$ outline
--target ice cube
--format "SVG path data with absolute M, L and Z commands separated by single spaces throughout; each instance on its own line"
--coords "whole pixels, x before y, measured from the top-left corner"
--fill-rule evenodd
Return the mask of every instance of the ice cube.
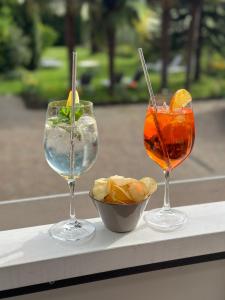
M 54 127 L 52 126 L 48 126 L 46 129 L 48 147 L 56 149 L 57 152 L 60 153 L 65 153 L 69 151 L 70 143 L 70 133 L 63 128 L 62 128 L 58 126 Z
M 165 101 L 163 103 L 163 107 L 167 112 L 169 109 L 169 107 Z
M 93 125 L 94 122 L 95 124 L 95 120 L 94 118 L 87 115 L 83 115 L 85 116 L 81 116 L 78 121 L 78 123 L 77 121 L 78 126 L 88 126 Z
M 92 142 L 96 140 L 97 136 L 97 128 L 95 119 L 92 117 L 86 115 L 81 117 L 80 117 L 77 123 L 77 127 L 83 139 L 86 141 Z

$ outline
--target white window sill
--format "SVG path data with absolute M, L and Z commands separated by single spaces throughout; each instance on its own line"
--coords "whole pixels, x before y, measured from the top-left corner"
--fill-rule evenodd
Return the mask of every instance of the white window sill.
M 48 232 L 49 225 L 40 226 L 3 231 L 0 232 L 0 291 L 12 289 L 56 281 L 64 279 L 73 278 L 115 270 L 117 270 L 187 258 L 223 252 L 225 251 L 225 202 L 215 202 L 213 203 L 189 206 L 179 208 L 188 214 L 189 220 L 185 227 L 174 232 L 168 233 L 162 233 L 154 231 L 146 225 L 142 219 L 136 230 L 127 234 L 119 234 L 110 232 L 104 227 L 99 218 L 89 220 L 96 225 L 96 235 L 92 240 L 83 245 L 78 247 L 72 244 L 67 244 L 59 243 L 49 237 Z

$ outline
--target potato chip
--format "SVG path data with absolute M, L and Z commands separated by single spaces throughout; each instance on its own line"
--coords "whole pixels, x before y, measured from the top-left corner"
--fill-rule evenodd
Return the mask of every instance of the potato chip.
M 139 180 L 139 181 L 135 179 L 131 178 L 126 178 L 122 176 L 115 175 L 108 178 L 100 178 L 95 180 L 93 189 L 92 190 L 93 197 L 98 200 L 106 201 L 106 203 L 121 204 L 131 204 L 142 201 L 150 195 L 155 192 L 157 188 L 157 184 L 154 179 L 149 177 L 145 177 Z
M 113 201 L 118 202 L 116 201 L 126 203 L 131 201 L 132 200 L 130 194 L 127 192 L 121 187 L 117 185 L 113 185 L 110 194 L 112 197 Z
M 104 199 L 104 202 L 111 204 L 127 204 L 127 203 L 123 201 L 119 201 L 118 199 L 113 198 L 113 194 L 111 194 L 107 195 Z
M 120 187 L 125 191 L 125 192 L 129 194 L 129 184 L 127 184 Z M 131 181 L 130 183 L 132 183 Z
M 108 179 L 112 181 L 110 182 L 113 182 L 113 184 L 115 184 L 119 186 L 123 186 L 132 182 L 137 181 L 136 179 L 130 178 L 126 178 L 122 176 L 114 175 L 116 176 L 112 176 Z
M 125 186 L 131 183 L 136 182 L 137 182 L 137 180 L 132 178 L 125 178 L 121 180 L 121 182 L 120 186 L 124 187 Z
M 152 178 L 148 177 L 143 177 L 145 178 L 140 179 L 140 182 L 144 183 L 147 188 L 148 192 L 147 194 L 150 195 L 154 193 L 157 189 L 157 185 L 156 181 Z
M 105 197 L 106 195 L 107 197 L 108 191 L 107 187 L 108 181 L 106 178 L 101 178 L 96 180 L 95 181 L 94 186 L 92 190 L 93 195 L 95 199 L 100 200 L 104 199 Z
M 113 203 L 113 200 L 110 194 L 108 195 L 104 198 L 104 202 L 109 203 Z
M 133 201 L 137 202 L 141 201 L 145 199 L 148 193 L 148 192 L 147 188 L 143 182 L 137 181 L 138 182 L 134 182 L 130 184 L 128 190 L 131 197 Z
M 116 176 L 111 176 L 109 179 L 113 185 L 115 184 L 119 186 L 120 186 L 123 181 L 124 177 L 122 176 L 114 175 Z
M 97 180 L 96 178 L 95 183 L 102 182 L 107 182 L 108 180 L 108 178 L 100 178 L 98 179 Z

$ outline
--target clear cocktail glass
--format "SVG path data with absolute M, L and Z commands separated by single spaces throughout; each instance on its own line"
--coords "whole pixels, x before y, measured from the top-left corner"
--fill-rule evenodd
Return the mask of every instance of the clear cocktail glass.
M 89 101 L 82 101 L 76 103 L 74 120 L 72 123 L 72 107 L 68 106 L 67 101 L 55 101 L 49 103 L 47 111 L 44 136 L 44 149 L 46 159 L 50 167 L 67 181 L 71 193 L 70 208 L 70 219 L 62 221 L 52 226 L 49 231 L 51 236 L 56 239 L 64 241 L 70 241 L 77 242 L 86 240 L 92 237 L 95 231 L 94 225 L 85 220 L 77 220 L 75 213 L 75 203 L 74 199 L 75 185 L 78 178 L 92 167 L 96 159 L 98 147 L 98 135 L 96 122 L 93 109 L 93 103 Z

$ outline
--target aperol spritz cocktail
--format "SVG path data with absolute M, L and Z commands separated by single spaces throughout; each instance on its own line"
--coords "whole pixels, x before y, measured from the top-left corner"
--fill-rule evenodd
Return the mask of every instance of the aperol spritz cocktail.
M 154 161 L 163 169 L 165 176 L 165 189 L 164 204 L 163 208 L 151 211 L 146 217 L 147 222 L 156 229 L 164 231 L 168 231 L 176 229 L 185 223 L 187 219 L 185 214 L 177 210 L 171 209 L 169 197 L 169 175 L 171 171 L 185 160 L 189 155 L 193 147 L 195 136 L 194 116 L 191 104 L 191 95 L 184 89 L 178 90 L 172 98 L 168 106 L 165 101 L 156 107 L 148 106 L 146 114 L 144 129 L 144 143 L 148 156 Z
M 184 108 L 175 112 L 171 112 L 167 106 L 159 106 L 157 109 L 157 118 L 159 126 L 161 132 L 159 133 L 155 125 L 154 116 L 155 112 L 153 107 L 149 107 L 147 111 L 144 130 L 144 144 L 147 152 L 151 159 L 152 159 L 164 170 L 170 169 L 171 170 L 178 166 L 190 153 L 192 149 L 194 138 L 194 117 L 193 112 L 191 108 Z M 160 141 L 160 137 L 162 139 L 165 149 Z M 159 136 L 161 133 L 161 137 Z

